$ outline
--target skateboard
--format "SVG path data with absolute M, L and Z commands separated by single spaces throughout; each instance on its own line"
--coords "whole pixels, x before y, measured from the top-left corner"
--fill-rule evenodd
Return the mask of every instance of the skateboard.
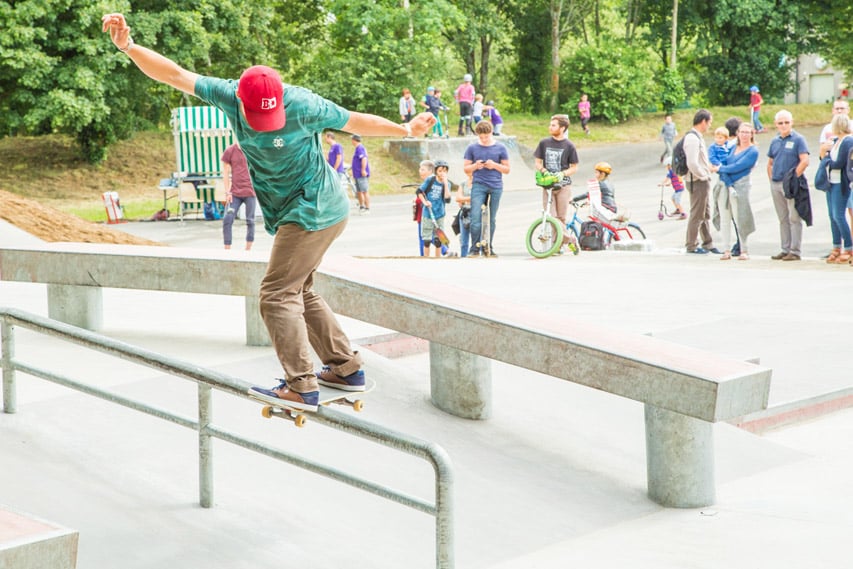
M 375 388 L 376 382 L 370 379 L 365 379 L 365 391 L 346 391 L 322 385 L 319 386 L 319 405 L 326 406 L 332 404 L 347 405 L 357 412 L 363 411 L 363 401 L 362 396 Z M 303 427 L 307 420 L 307 415 L 315 412 L 291 407 L 284 401 L 279 404 L 274 404 L 267 400 L 256 396 L 249 392 L 251 398 L 264 404 L 261 413 L 263 417 L 268 418 L 275 416 L 289 419 L 298 427 Z

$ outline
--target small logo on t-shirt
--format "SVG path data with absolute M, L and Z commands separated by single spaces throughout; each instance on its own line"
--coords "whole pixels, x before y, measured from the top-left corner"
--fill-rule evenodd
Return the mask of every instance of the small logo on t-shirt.
M 284 144 L 284 140 L 280 137 L 276 137 L 273 141 L 273 146 L 276 148 L 283 148 Z

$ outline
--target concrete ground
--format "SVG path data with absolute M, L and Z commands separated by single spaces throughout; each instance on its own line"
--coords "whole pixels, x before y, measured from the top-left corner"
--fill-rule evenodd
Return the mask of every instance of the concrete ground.
M 682 510 L 660 508 L 645 496 L 643 405 L 494 362 L 494 417 L 476 423 L 445 415 L 429 404 L 428 359 L 423 353 L 392 360 L 367 351 L 367 371 L 380 383 L 360 418 L 439 443 L 450 453 L 456 472 L 456 566 L 476 568 L 649 567 L 835 567 L 849 564 L 847 541 L 853 527 L 853 409 L 757 436 L 726 424 L 716 424 L 717 502 L 710 508 Z M 251 568 L 278 565 L 316 567 L 432 567 L 434 541 L 431 517 L 217 441 L 215 445 L 215 508 L 198 507 L 196 434 L 20 374 L 17 415 L 0 415 L 0 502 L 80 531 L 80 569 L 111 567 Z M 660 168 L 656 144 L 582 150 L 582 173 L 598 158 L 613 162 L 618 201 L 630 209 L 655 245 L 652 253 L 606 252 L 534 260 L 524 252 L 523 233 L 539 207 L 539 191 L 510 191 L 503 198 L 495 243 L 499 259 L 413 259 L 417 246 L 408 197 L 376 197 L 369 217 L 354 215 L 330 254 L 361 256 L 363 262 L 430 280 L 483 291 L 513 303 L 548 308 L 569 327 L 591 321 L 737 357 L 756 358 L 774 370 L 770 406 L 813 398 L 851 387 L 842 332 L 853 324 L 847 305 L 853 269 L 821 262 L 830 242 L 825 206 L 814 192 L 815 226 L 805 231 L 804 261 L 789 263 L 768 260 L 778 249 L 777 228 L 761 163 L 756 171 L 752 201 L 759 229 L 750 239 L 750 262 L 682 254 L 685 222 L 658 219 Z M 103 334 L 252 381 L 267 383 L 281 371 L 270 349 L 243 346 L 243 301 L 229 297 L 107 290 Z M 217 395 L 214 416 L 219 425 L 431 500 L 433 475 L 428 465 L 314 423 L 299 431 L 286 422 L 263 420 L 252 402 Z M 193 415 L 196 389 L 185 382 L 19 330 L 17 357 Z M 220 248 L 220 224 L 201 221 L 126 224 L 122 229 L 179 247 Z M 44 286 L 0 282 L 0 304 L 47 314 Z M 386 332 L 368 324 L 344 319 L 345 328 L 356 341 Z M 0 242 L 21 243 L 32 239 L 0 223 Z M 259 231 L 256 251 L 269 250 L 270 238 Z M 761 135 L 762 155 L 770 139 Z

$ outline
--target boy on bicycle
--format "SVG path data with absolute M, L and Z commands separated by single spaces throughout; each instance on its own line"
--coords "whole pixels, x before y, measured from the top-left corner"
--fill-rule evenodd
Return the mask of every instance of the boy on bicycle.
M 416 193 L 423 207 L 425 208 L 421 223 L 421 237 L 424 249 L 424 257 L 429 257 L 430 245 L 436 246 L 434 256 L 439 257 L 442 253 L 441 242 L 436 234 L 436 230 L 444 230 L 445 204 L 450 201 L 451 191 L 451 185 L 447 178 L 449 169 L 448 163 L 439 159 L 435 164 L 435 174 L 427 178 L 418 189 Z
M 590 203 L 594 213 L 597 217 L 601 217 L 605 221 L 627 221 L 628 217 L 627 213 L 618 211 L 615 199 L 615 190 L 609 179 L 613 167 L 607 162 L 602 161 L 595 164 L 594 168 L 595 176 L 595 181 L 589 181 L 592 183 L 597 183 L 600 193 L 600 203 L 596 203 L 592 196 L 590 196 Z

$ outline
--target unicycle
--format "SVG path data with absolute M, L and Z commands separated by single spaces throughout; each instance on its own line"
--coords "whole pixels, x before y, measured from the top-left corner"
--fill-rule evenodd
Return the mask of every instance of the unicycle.
M 551 208 L 554 185 L 543 187 L 547 194 L 547 202 L 540 216 L 529 227 L 526 234 L 525 243 L 528 253 L 535 258 L 546 258 L 557 253 L 563 244 L 564 228 L 561 221 L 549 215 Z M 579 247 L 569 239 L 569 247 L 576 256 L 579 252 Z

